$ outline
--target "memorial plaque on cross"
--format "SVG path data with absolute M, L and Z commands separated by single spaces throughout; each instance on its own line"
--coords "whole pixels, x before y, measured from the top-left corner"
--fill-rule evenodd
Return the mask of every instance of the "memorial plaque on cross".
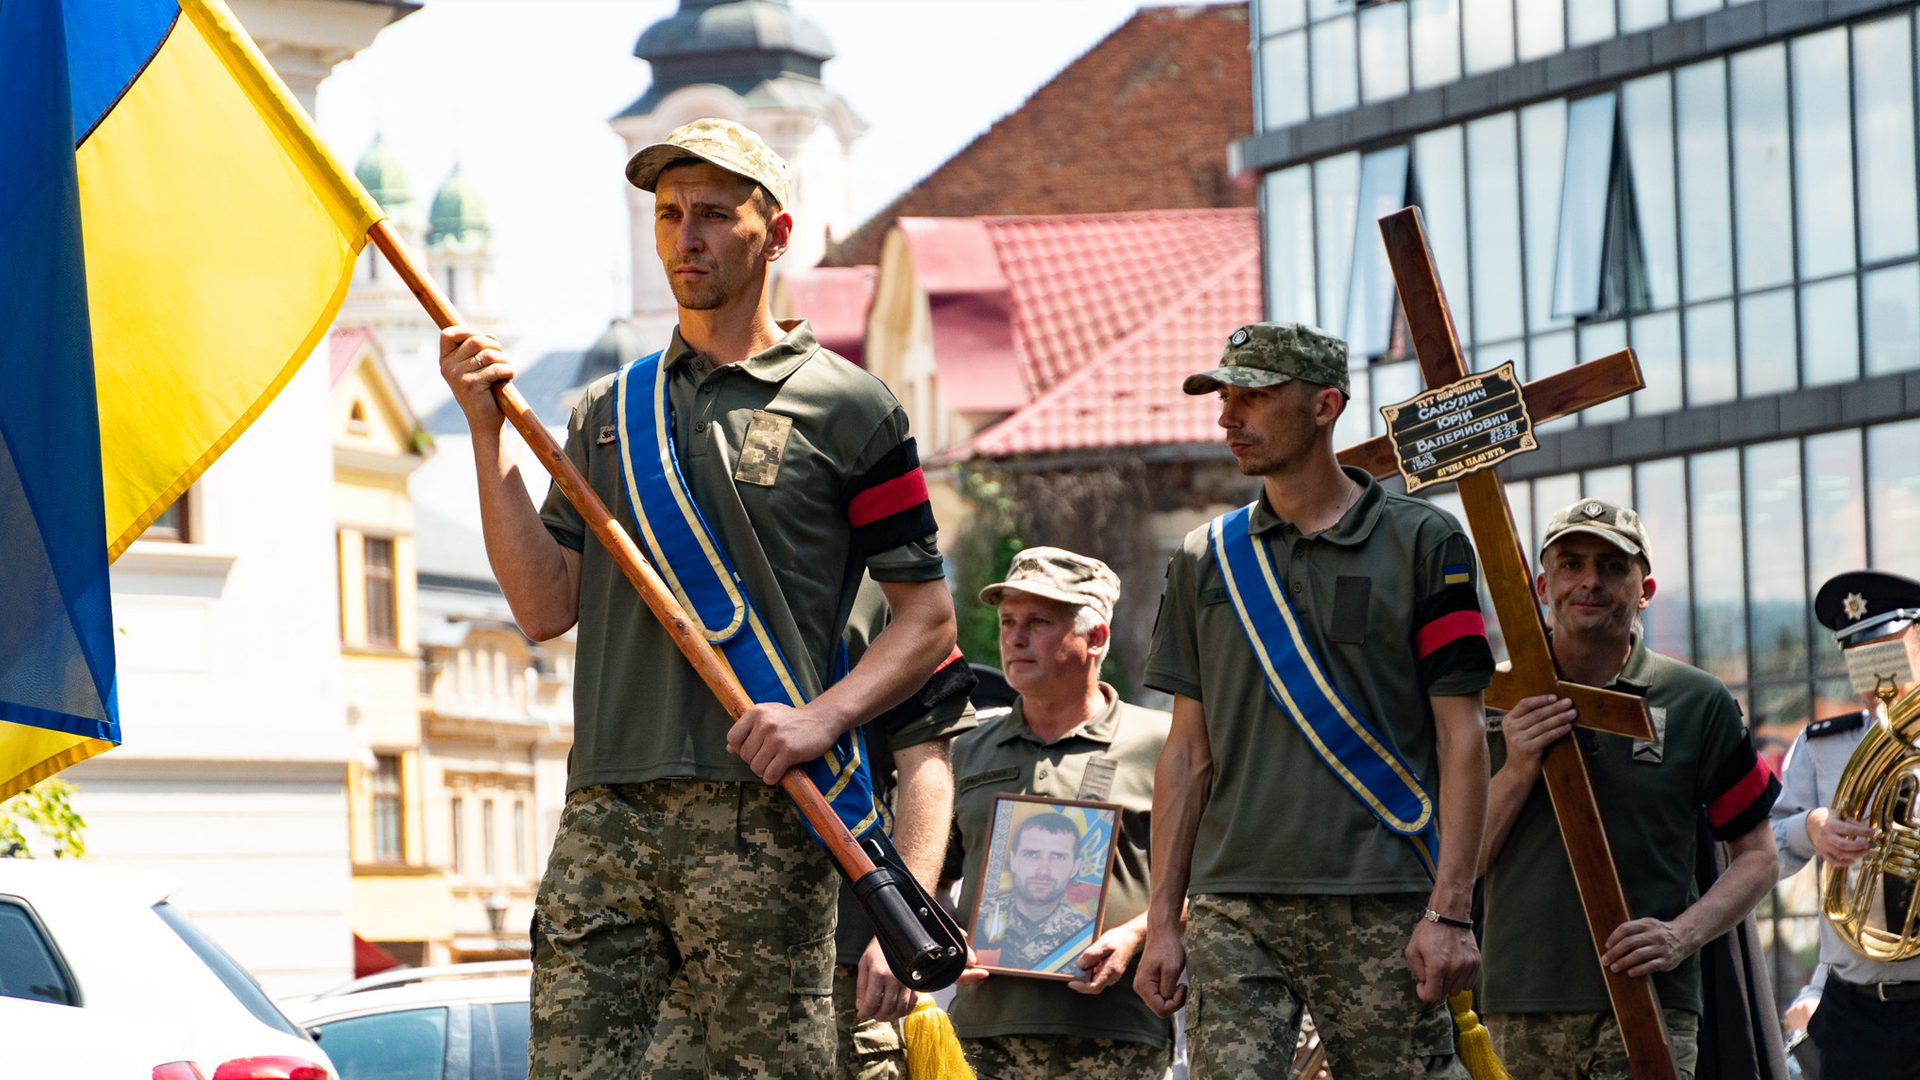
M 1528 563 L 1502 484 L 1490 467 L 1501 458 L 1531 448 L 1530 425 L 1620 397 L 1645 385 L 1630 349 L 1516 388 L 1493 372 L 1469 377 L 1417 209 L 1407 208 L 1381 218 L 1379 223 L 1408 331 L 1429 392 L 1397 407 L 1405 419 L 1389 434 L 1341 451 L 1340 460 L 1383 478 L 1397 473 L 1420 483 L 1451 479 L 1459 492 L 1511 663 L 1509 671 L 1497 674 L 1485 698 L 1494 707 L 1509 708 L 1522 697 L 1553 693 L 1574 700 L 1580 727 L 1646 740 L 1653 735 L 1640 697 L 1562 681 L 1551 654 Z M 1541 771 L 1564 839 L 1597 955 L 1613 930 L 1630 918 L 1583 756 L 1573 738 L 1563 738 L 1545 753 Z M 1676 1075 L 1659 1006 L 1650 979 L 1616 974 L 1602 969 L 1635 1080 L 1672 1080 Z

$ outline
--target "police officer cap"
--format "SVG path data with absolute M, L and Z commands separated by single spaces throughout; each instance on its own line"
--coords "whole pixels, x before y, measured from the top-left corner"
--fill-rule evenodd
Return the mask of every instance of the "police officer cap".
M 1837 575 L 1819 588 L 1814 600 L 1814 616 L 1820 624 L 1834 631 L 1843 647 L 1853 643 L 1851 639 L 1876 638 L 1898 630 L 1900 623 L 1920 619 L 1920 581 L 1883 571 L 1857 570 Z

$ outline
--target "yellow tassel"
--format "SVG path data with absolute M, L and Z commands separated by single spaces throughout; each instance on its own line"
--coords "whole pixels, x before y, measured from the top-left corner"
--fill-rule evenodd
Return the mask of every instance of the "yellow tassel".
M 1473 1080 L 1512 1080 L 1494 1054 L 1488 1031 L 1474 1011 L 1472 993 L 1469 989 L 1449 997 L 1449 1005 L 1457 1028 L 1457 1053 Z
M 975 1080 L 974 1074 L 965 1059 L 955 1030 L 948 1016 L 929 995 L 920 994 L 914 1008 L 902 1021 L 909 1080 Z

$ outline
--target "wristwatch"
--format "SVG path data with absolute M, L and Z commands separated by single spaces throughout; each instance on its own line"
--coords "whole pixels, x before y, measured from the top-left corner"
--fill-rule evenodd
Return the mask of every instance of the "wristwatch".
M 1437 923 L 1442 925 L 1460 929 L 1473 930 L 1473 925 L 1471 921 L 1454 919 L 1443 915 L 1431 908 L 1426 908 L 1421 919 L 1425 921 Z

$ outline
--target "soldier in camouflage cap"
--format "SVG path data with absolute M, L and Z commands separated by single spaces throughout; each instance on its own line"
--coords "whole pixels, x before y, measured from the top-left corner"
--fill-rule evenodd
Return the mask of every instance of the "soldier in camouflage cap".
M 631 157 L 625 172 L 632 185 L 652 193 L 660 173 L 672 163 L 690 159 L 702 160 L 761 184 L 781 209 L 791 208 L 792 172 L 787 162 L 769 148 L 757 133 L 736 122 L 715 118 L 700 118 L 671 131 L 663 142 L 650 145 Z
M 1224 385 L 1252 388 L 1276 386 L 1297 378 L 1350 392 L 1347 343 L 1319 328 L 1292 322 L 1286 323 L 1255 323 L 1236 330 L 1229 338 L 1219 367 L 1186 377 L 1182 387 L 1187 395 L 1202 395 L 1218 391 Z

